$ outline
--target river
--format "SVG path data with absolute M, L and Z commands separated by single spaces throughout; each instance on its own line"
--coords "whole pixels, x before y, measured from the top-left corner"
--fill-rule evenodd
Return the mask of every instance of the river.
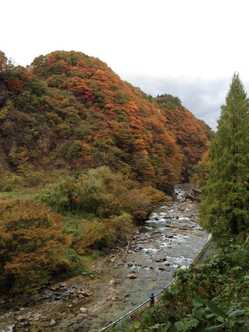
M 141 303 L 150 296 L 152 292 L 156 293 L 170 283 L 177 268 L 183 268 L 189 266 L 198 253 L 207 241 L 208 236 L 197 223 L 197 202 L 188 199 L 189 188 L 185 186 L 175 186 L 176 199 L 172 202 L 155 210 L 145 224 L 134 236 L 127 248 L 117 251 L 107 257 L 98 259 L 92 268 L 94 272 L 94 277 L 80 276 L 46 289 L 34 302 L 22 307 L 17 306 L 13 309 L 8 311 L 4 310 L 0 311 L 0 331 L 8 332 L 17 331 L 30 331 L 34 332 L 43 331 L 75 331 L 94 332 Z

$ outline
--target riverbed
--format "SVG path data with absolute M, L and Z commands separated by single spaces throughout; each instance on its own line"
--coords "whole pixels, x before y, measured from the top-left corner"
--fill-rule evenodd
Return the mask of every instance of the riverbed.
M 155 210 L 145 224 L 134 236 L 126 248 L 115 251 L 111 255 L 97 260 L 92 267 L 93 276 L 80 276 L 53 286 L 43 291 L 33 302 L 21 307 L 13 305 L 13 309 L 8 311 L 2 310 L 0 314 L 0 331 L 8 332 L 17 331 L 30 331 L 34 332 L 43 331 L 74 331 L 95 332 L 118 317 L 141 303 L 153 293 L 157 292 L 164 288 L 170 283 L 177 268 L 184 268 L 190 265 L 198 253 L 207 241 L 208 236 L 197 223 L 197 204 L 195 200 L 190 199 L 188 186 L 175 186 L 176 199 L 172 202 Z

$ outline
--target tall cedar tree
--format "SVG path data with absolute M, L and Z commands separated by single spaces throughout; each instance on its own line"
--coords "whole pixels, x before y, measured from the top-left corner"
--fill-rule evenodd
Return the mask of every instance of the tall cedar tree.
M 245 233 L 249 226 L 249 102 L 245 91 L 238 74 L 234 74 L 229 92 L 226 99 L 226 103 L 221 109 L 221 117 L 218 124 L 218 129 L 210 148 L 210 166 L 208 179 L 203 189 L 203 195 L 200 210 L 201 224 L 217 238 L 224 239 L 236 236 Z

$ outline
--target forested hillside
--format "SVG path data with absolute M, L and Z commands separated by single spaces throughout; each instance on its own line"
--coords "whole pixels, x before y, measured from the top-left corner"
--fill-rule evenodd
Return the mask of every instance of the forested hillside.
M 160 95 L 155 98 L 160 107 L 162 113 L 166 119 L 166 127 L 174 136 L 176 140 L 176 143 L 180 148 L 181 153 L 183 157 L 182 164 L 182 179 L 188 180 L 189 176 L 193 171 L 192 167 L 198 163 L 203 156 L 203 152 L 206 152 L 207 150 L 203 148 L 203 142 L 205 142 L 208 134 L 209 139 L 211 134 L 209 128 L 208 131 L 202 129 L 207 127 L 205 123 L 201 121 L 196 119 L 193 114 L 184 107 L 179 99 L 179 98 L 171 96 L 172 95 Z
M 209 138 L 209 128 L 183 107 L 178 99 L 168 95 L 154 98 L 123 81 L 103 62 L 78 52 L 57 51 L 37 58 L 26 68 L 14 65 L 8 61 L 4 54 L 0 53 L 0 256 L 0 288 L 5 292 L 32 292 L 53 280 L 79 273 L 88 267 L 89 255 L 96 251 L 102 253 L 127 243 L 137 224 L 142 224 L 154 208 L 167 200 L 174 184 L 188 178 L 189 170 L 199 161 L 206 150 Z
M 164 190 L 171 184 L 181 181 L 181 174 L 186 175 L 187 171 L 200 159 L 207 146 L 209 131 L 206 125 L 197 119 L 179 103 L 174 103 L 171 96 L 163 96 L 153 99 L 128 83 L 123 81 L 105 64 L 99 60 L 77 52 L 68 52 L 58 51 L 35 59 L 29 67 L 25 68 L 19 66 L 7 65 L 7 59 L 2 55 L 0 82 L 0 162 L 3 169 L 17 172 L 31 166 L 41 170 L 61 169 L 80 170 L 106 165 L 113 169 L 128 173 L 137 180 L 149 183 Z

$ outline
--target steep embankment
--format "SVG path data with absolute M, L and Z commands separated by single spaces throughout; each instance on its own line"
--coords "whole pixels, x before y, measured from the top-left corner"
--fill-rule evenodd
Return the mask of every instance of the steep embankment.
M 198 161 L 206 148 L 209 135 L 207 126 L 197 119 L 182 106 L 165 105 L 160 98 L 156 100 L 147 96 L 138 89 L 123 81 L 105 64 L 99 60 L 77 52 L 68 52 L 58 51 L 35 59 L 29 68 L 16 67 L 6 68 L 2 61 L 0 72 L 0 138 L 1 164 L 2 168 L 15 171 L 28 165 L 32 165 L 41 169 L 69 168 L 75 170 L 92 168 L 105 164 L 114 169 L 123 171 L 140 181 L 149 183 L 165 190 L 170 185 L 180 180 L 181 174 L 186 175 L 186 169 Z

